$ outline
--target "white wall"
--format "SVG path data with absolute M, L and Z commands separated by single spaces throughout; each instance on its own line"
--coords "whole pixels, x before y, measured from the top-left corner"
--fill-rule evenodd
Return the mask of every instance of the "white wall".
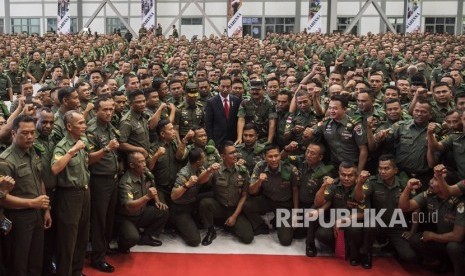
M 54 17 L 56 12 L 56 0 L 10 0 L 10 17 L 15 18 L 37 17 L 42 19 L 42 33 L 46 30 L 46 18 Z M 292 0 L 244 0 L 243 9 L 244 16 L 258 16 L 267 17 L 271 16 L 282 17 L 295 17 L 296 1 Z M 178 15 L 183 7 L 189 3 L 189 7 L 185 11 L 182 16 L 186 17 L 195 16 L 203 16 L 201 11 L 189 0 L 156 0 L 157 22 L 162 24 L 167 33 L 171 33 L 169 26 Z M 198 0 L 199 6 L 204 7 L 206 15 L 215 23 L 213 27 L 204 17 L 201 36 L 216 33 L 215 26 L 221 33 L 226 25 L 226 0 Z M 457 1 L 422 0 L 423 23 L 425 16 L 450 16 L 455 17 L 457 13 Z M 140 0 L 111 0 L 123 17 L 129 18 L 130 25 L 137 32 L 140 26 Z M 376 33 L 380 31 L 379 17 L 374 7 L 370 6 L 362 18 L 360 28 L 360 33 L 365 34 L 370 31 Z M 338 15 L 352 17 L 356 15 L 366 0 L 339 0 L 337 5 Z M 103 33 L 105 29 L 105 17 L 117 17 L 109 6 L 103 8 L 91 25 L 91 29 Z M 403 0 L 387 0 L 386 7 L 386 16 L 391 17 L 401 17 L 403 12 Z M 96 0 L 83 0 L 83 14 L 82 23 L 84 25 L 102 1 Z M 308 9 L 308 0 L 301 0 L 301 14 L 295 18 L 300 22 L 300 31 L 304 28 L 307 20 L 306 16 Z M 326 31 L 327 13 L 327 1 L 323 0 L 322 21 L 322 27 L 324 32 Z M 71 17 L 77 17 L 77 7 L 76 0 L 71 0 Z M 5 18 L 4 4 L 6 0 L 0 0 L 0 17 Z M 198 26 L 184 27 L 180 31 L 182 36 L 184 30 L 199 30 Z M 173 22 L 179 27 L 180 21 Z

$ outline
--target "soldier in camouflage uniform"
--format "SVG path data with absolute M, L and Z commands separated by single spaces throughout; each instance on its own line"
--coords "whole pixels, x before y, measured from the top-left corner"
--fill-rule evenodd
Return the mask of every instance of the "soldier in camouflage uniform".
M 244 213 L 251 223 L 255 235 L 270 233 L 268 227 L 264 222 L 261 216 L 267 212 L 276 212 L 276 209 L 283 208 L 290 210 L 292 208 L 298 208 L 298 184 L 300 177 L 298 169 L 294 166 L 288 163 L 281 161 L 279 149 L 276 145 L 268 145 L 265 151 L 265 161 L 259 162 L 255 167 L 250 181 L 249 192 L 252 195 L 258 195 L 247 200 L 244 207 Z M 293 230 L 291 226 L 290 217 L 287 221 L 288 225 L 285 223 L 277 229 L 278 238 L 281 245 L 288 246 L 292 243 L 293 237 Z
M 46 67 L 44 62 L 42 62 L 41 57 L 39 52 L 34 52 L 33 56 L 33 60 L 29 62 L 26 72 L 28 77 L 31 79 L 32 83 L 42 83 L 44 79 L 46 70 Z
M 265 145 L 257 142 L 258 138 L 256 126 L 250 123 L 245 125 L 243 133 L 243 141 L 245 142 L 235 146 L 236 147 L 239 161 L 241 165 L 245 165 L 245 166 L 251 175 L 255 166 L 258 162 L 263 161 L 264 155 Z
M 20 93 L 20 86 L 25 80 L 25 72 L 18 68 L 18 65 L 16 61 L 10 61 L 9 66 L 9 70 L 7 74 L 10 80 L 11 80 L 12 86 L 13 95 L 16 95 Z
M 12 87 L 12 83 L 9 77 L 3 70 L 3 63 L 0 63 L 0 96 L 1 102 L 6 101 L 12 101 L 13 99 Z M 7 116 L 10 114 L 5 114 L 3 115 Z
M 190 129 L 197 127 L 204 127 L 204 112 L 202 104 L 198 103 L 197 100 L 199 96 L 197 85 L 194 83 L 187 83 L 185 88 L 186 90 L 186 96 L 184 101 L 179 105 L 177 107 L 174 123 L 175 127 L 177 130 L 181 139 L 185 136 Z
M 296 93 L 295 96 L 297 107 L 297 111 L 289 116 L 286 121 L 284 132 L 284 136 L 287 141 L 296 141 L 300 147 L 297 154 L 301 154 L 305 153 L 307 141 L 304 141 L 303 137 L 303 133 L 304 129 L 308 127 L 312 127 L 317 124 L 321 117 L 317 115 L 311 107 L 311 100 L 306 91 L 301 90 Z
M 187 150 L 189 151 L 194 148 L 198 148 L 202 149 L 205 153 L 205 162 L 204 167 L 208 167 L 214 163 L 218 163 L 221 164 L 222 160 L 214 144 L 213 140 L 208 141 L 205 129 L 201 127 L 191 129 L 194 131 L 194 135 L 192 138 L 193 143 L 187 146 Z
M 199 211 L 203 225 L 209 230 L 202 241 L 202 245 L 209 245 L 216 237 L 216 232 L 214 226 L 214 218 L 220 218 L 224 220 L 225 228 L 231 229 L 241 242 L 248 244 L 252 242 L 254 236 L 251 224 L 247 219 L 242 212 L 243 206 L 247 198 L 249 182 L 249 175 L 245 167 L 237 164 L 237 157 L 233 142 L 227 141 L 224 145 L 220 146 L 221 156 L 223 164 L 220 170 L 212 176 L 212 182 L 214 196 L 209 198 L 203 198 L 199 204 Z
M 251 100 L 242 100 L 238 113 L 238 118 L 237 131 L 238 137 L 236 143 L 238 144 L 242 143 L 242 137 L 244 125 L 247 123 L 253 123 L 256 125 L 258 132 L 258 138 L 260 142 L 266 142 L 271 143 L 274 139 L 276 128 L 276 120 L 277 116 L 275 106 L 272 101 L 265 97 L 264 90 L 264 82 L 261 80 L 254 80 L 250 82 L 251 88 Z

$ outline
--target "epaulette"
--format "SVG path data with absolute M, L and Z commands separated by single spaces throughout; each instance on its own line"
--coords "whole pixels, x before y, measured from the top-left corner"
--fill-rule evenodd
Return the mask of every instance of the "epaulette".
M 207 154 L 211 154 L 215 152 L 216 150 L 216 148 L 215 147 L 210 145 L 206 145 L 205 148 L 205 153 Z
M 254 147 L 254 149 L 253 153 L 257 155 L 257 154 L 261 154 L 265 149 L 266 145 L 264 144 L 256 143 Z
M 332 165 L 325 165 L 318 170 L 312 174 L 312 179 L 320 179 L 324 177 L 329 175 L 332 170 L 333 172 L 334 166 Z
M 235 146 L 237 149 L 241 149 L 245 147 L 245 143 L 243 143 L 239 144 L 235 145 Z
M 93 134 L 92 133 L 95 129 L 96 131 L 97 125 L 96 123 L 92 123 L 88 122 L 88 125 L 87 132 L 89 132 L 89 134 Z
M 3 151 L 0 155 L 0 159 L 6 159 L 11 153 L 11 149 L 9 146 L 7 149 Z
M 131 120 L 132 118 L 131 112 L 127 112 L 121 119 L 121 121 L 127 120 Z
M 46 152 L 45 147 L 39 143 L 34 142 L 33 145 L 33 147 L 37 155 L 41 156 L 45 154 Z
M 151 180 L 152 181 L 155 179 L 154 176 L 150 171 L 151 170 L 146 169 L 145 173 L 144 173 L 147 179 Z
M 267 164 L 265 161 L 260 161 L 255 165 L 257 166 L 261 169 L 262 169 L 266 168 Z
M 93 148 L 93 147 L 90 143 L 85 135 L 80 137 L 81 140 L 85 145 L 86 152 L 87 150 L 88 152 L 92 150 Z
M 236 164 L 236 167 L 238 171 L 242 174 L 244 174 L 248 173 L 248 172 L 247 168 L 243 165 L 240 165 Z
M 207 146 L 208 145 L 215 147 L 215 143 L 213 139 L 211 139 L 207 142 Z

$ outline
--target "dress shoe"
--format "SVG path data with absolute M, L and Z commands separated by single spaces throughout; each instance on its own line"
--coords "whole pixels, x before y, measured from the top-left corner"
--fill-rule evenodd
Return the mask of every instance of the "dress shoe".
M 269 234 L 269 229 L 267 225 L 265 224 L 263 224 L 258 227 L 258 228 L 253 231 L 255 236 L 262 234 Z
M 353 266 L 359 266 L 360 265 L 360 261 L 357 259 L 350 259 L 350 265 Z
M 145 245 L 157 247 L 162 245 L 162 242 L 160 240 L 156 239 L 152 239 L 151 237 L 144 235 L 139 241 L 137 244 L 140 245 Z
M 91 266 L 96 269 L 102 272 L 111 273 L 115 271 L 114 267 L 105 261 L 101 261 L 96 263 L 91 263 Z
M 317 255 L 317 251 L 316 247 L 314 243 L 308 243 L 306 246 L 306 256 L 309 257 L 315 257 Z
M 209 228 L 207 233 L 203 240 L 201 242 L 203 246 L 207 246 L 211 244 L 214 239 L 215 239 L 217 235 L 216 234 L 216 230 L 212 227 L 210 228 Z
M 369 252 L 368 254 L 364 255 L 362 259 L 362 267 L 365 269 L 371 269 L 372 267 L 372 256 Z

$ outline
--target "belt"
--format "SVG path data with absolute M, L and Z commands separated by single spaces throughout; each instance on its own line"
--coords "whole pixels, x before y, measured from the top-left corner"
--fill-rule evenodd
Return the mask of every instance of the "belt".
M 89 186 L 87 185 L 83 185 L 85 186 L 79 186 L 75 187 L 77 186 L 69 187 L 57 187 L 58 190 L 73 191 L 84 191 L 88 190 Z

